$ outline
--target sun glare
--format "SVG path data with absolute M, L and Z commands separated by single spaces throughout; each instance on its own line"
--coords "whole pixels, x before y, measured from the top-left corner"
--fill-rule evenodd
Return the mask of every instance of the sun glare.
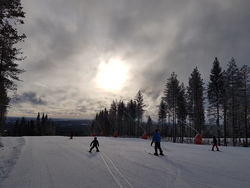
M 98 86 L 108 91 L 115 91 L 121 89 L 127 78 L 128 67 L 121 60 L 117 59 L 110 59 L 107 63 L 103 62 L 100 63 L 97 78 L 97 82 Z

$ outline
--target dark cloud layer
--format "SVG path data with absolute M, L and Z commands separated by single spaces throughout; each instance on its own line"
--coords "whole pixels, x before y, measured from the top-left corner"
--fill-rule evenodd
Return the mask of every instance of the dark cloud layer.
M 16 104 L 29 103 L 33 105 L 46 105 L 46 100 L 45 102 L 42 98 L 42 96 L 36 96 L 38 95 L 34 92 L 24 92 L 18 99 L 12 100 L 12 104 Z
M 218 57 L 222 67 L 226 69 L 231 57 L 235 58 L 238 66 L 249 65 L 250 33 L 250 4 L 248 0 L 241 0 L 237 1 L 231 0 L 206 1 L 194 0 L 107 0 L 103 1 L 89 0 L 63 0 L 57 1 L 21 0 L 26 14 L 25 24 L 19 30 L 27 35 L 26 43 L 20 44 L 28 58 L 19 65 L 28 71 L 20 77 L 24 82 L 19 84 L 19 92 L 21 96 L 22 106 L 15 109 L 15 102 L 10 113 L 20 113 L 22 107 L 27 110 L 24 101 L 39 104 L 38 96 L 42 96 L 40 103 L 45 102 L 42 108 L 32 109 L 36 111 L 44 111 L 63 116 L 73 116 L 84 118 L 92 118 L 92 114 L 104 107 L 108 108 L 113 100 L 128 100 L 134 98 L 139 89 L 143 91 L 143 95 L 148 107 L 147 114 L 153 117 L 157 115 L 155 107 L 160 102 L 167 80 L 173 71 L 178 75 L 178 79 L 185 84 L 194 68 L 197 67 L 201 74 L 205 83 L 207 83 L 214 58 Z M 100 60 L 108 61 L 111 57 L 120 57 L 129 67 L 129 77 L 123 89 L 116 92 L 108 92 L 96 87 L 95 80 Z

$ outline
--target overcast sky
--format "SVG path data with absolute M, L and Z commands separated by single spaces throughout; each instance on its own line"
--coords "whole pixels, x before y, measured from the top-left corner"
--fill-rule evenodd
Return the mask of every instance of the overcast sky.
M 113 100 L 123 100 L 126 104 L 129 99 L 134 99 L 138 91 L 142 91 L 144 102 L 147 106 L 145 114 L 150 116 L 157 121 L 157 105 L 159 104 L 168 79 L 173 71 L 177 74 L 177 78 L 187 86 L 188 79 L 196 66 L 199 70 L 206 86 L 209 80 L 209 76 L 213 61 L 217 56 L 223 69 L 227 69 L 227 63 L 234 57 L 239 67 L 250 64 L 250 0 L 244 0 L 115 0 L 22 0 L 23 9 L 26 13 L 25 24 L 19 28 L 19 33 L 25 33 L 27 37 L 24 43 L 19 44 L 27 58 L 19 66 L 27 71 L 19 77 L 24 81 L 18 83 L 19 100 L 12 100 L 8 116 L 36 116 L 38 112 L 47 114 L 52 117 L 92 118 L 95 113 L 109 107 Z

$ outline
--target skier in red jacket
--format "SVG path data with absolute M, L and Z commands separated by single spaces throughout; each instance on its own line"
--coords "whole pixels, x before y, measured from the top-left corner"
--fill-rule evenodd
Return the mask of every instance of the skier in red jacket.
M 213 142 L 212 151 L 214 151 L 214 148 L 215 146 L 218 152 L 219 150 L 217 143 L 217 140 L 215 136 L 213 136 L 213 140 L 212 144 Z

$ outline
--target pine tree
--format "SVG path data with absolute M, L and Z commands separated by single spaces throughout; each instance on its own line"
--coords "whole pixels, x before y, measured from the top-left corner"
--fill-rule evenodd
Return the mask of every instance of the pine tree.
M 109 117 L 109 113 L 107 109 L 105 108 L 101 113 L 102 117 L 104 120 L 103 125 L 103 129 L 105 133 L 106 131 L 108 135 L 112 135 L 114 132 L 114 127 L 112 127 L 111 120 L 110 122 L 108 115 Z
M 240 78 L 239 75 L 239 71 L 238 67 L 234 58 L 233 57 L 229 63 L 228 61 L 228 68 L 225 75 L 226 81 L 226 85 L 225 89 L 228 96 L 228 116 L 227 114 L 229 124 L 232 132 L 233 141 L 233 145 L 235 146 L 237 142 L 237 138 L 241 137 L 240 136 L 239 123 L 240 113 L 239 108 L 240 110 L 240 99 L 242 83 Z
M 0 90 L 1 99 L 0 102 L 0 115 L 1 113 L 0 120 L 0 132 L 1 130 L 7 113 L 7 109 L 9 101 L 7 94 L 8 90 L 15 91 L 17 87 L 14 81 L 19 81 L 18 75 L 25 71 L 19 68 L 16 62 L 24 59 L 25 58 L 18 56 L 22 54 L 21 49 L 16 48 L 15 45 L 20 42 L 23 42 L 26 36 L 24 34 L 18 35 L 17 29 L 13 27 L 19 24 L 24 24 L 23 19 L 25 14 L 22 10 L 22 8 L 20 0 L 1 0 L 0 3 L 0 85 L 1 83 Z
M 210 81 L 208 85 L 207 93 L 208 101 L 210 105 L 209 108 L 211 113 L 209 114 L 210 116 L 215 114 L 216 118 L 216 124 L 219 140 L 218 138 L 218 143 L 220 146 L 220 112 L 221 106 L 220 102 L 222 97 L 223 97 L 223 85 L 222 72 L 219 61 L 218 60 L 216 56 L 215 59 L 213 63 L 213 68 L 212 66 L 210 77 Z
M 118 110 L 117 115 L 118 128 L 119 126 L 120 128 L 120 134 L 124 136 L 124 135 L 128 134 L 126 132 L 127 128 L 126 124 L 124 122 L 124 118 L 125 114 L 124 112 L 125 106 L 123 101 L 119 101 L 118 105 L 117 106 L 117 112 Z
M 149 133 L 150 133 L 151 128 L 153 124 L 152 120 L 150 116 L 149 115 L 147 121 L 146 132 Z
M 137 126 L 139 126 L 135 123 L 136 121 L 136 103 L 135 101 L 131 99 L 127 104 L 126 109 L 126 114 L 127 114 L 126 118 L 128 123 L 129 129 L 129 136 L 138 136 L 137 133 Z
M 203 85 L 204 85 L 203 81 L 197 67 L 196 67 L 191 74 L 190 78 L 189 79 L 187 90 L 187 107 L 189 112 L 189 116 L 191 120 L 193 123 L 194 128 L 200 133 L 204 128 L 205 121 L 204 110 L 204 89 Z
M 163 127 L 164 127 L 166 120 L 166 112 L 167 114 L 166 104 L 164 98 L 163 99 L 162 97 L 161 102 L 159 106 L 158 115 L 158 121 L 161 126 L 161 128 L 162 132 L 166 132 L 166 130 L 164 131 Z
M 246 65 L 244 65 L 240 70 L 240 72 L 242 80 L 243 85 L 242 92 L 242 99 L 243 113 L 243 122 L 245 130 L 245 146 L 248 147 L 248 127 L 249 119 L 248 115 L 250 111 L 250 67 Z
M 40 113 L 38 113 L 36 120 L 36 135 L 41 136 L 41 122 Z
M 179 121 L 180 127 L 180 131 L 181 143 L 183 143 L 184 139 L 185 125 L 187 114 L 187 105 L 186 94 L 186 90 L 183 83 L 179 86 L 179 93 L 177 99 L 177 117 Z
M 229 134 L 228 123 L 229 104 L 230 95 L 229 94 L 227 91 L 228 91 L 229 84 L 227 83 L 229 83 L 227 78 L 227 74 L 226 71 L 223 71 L 222 74 L 223 85 L 222 92 L 222 96 L 223 96 L 220 100 L 220 104 L 222 104 L 223 121 L 224 133 L 224 146 L 227 146 L 227 138 Z
M 144 103 L 142 92 L 139 90 L 137 94 L 136 93 L 135 101 L 137 105 L 137 109 L 136 111 L 139 122 L 140 124 L 142 121 L 143 114 L 145 110 L 143 109 L 146 105 Z
M 113 101 L 110 106 L 109 114 L 109 118 L 112 124 L 117 130 L 120 135 L 121 126 L 120 128 L 119 124 L 117 127 L 117 105 L 115 101 Z
M 5 123 L 7 112 L 7 110 L 10 99 L 7 95 L 6 87 L 4 85 L 2 76 L 0 74 L 0 135 L 1 135 L 4 123 Z
M 136 95 L 135 99 L 136 105 L 136 117 L 138 124 L 142 124 L 142 120 L 144 112 L 145 111 L 144 108 L 146 105 L 144 104 L 142 92 L 141 93 L 140 89 Z M 139 133 L 139 128 L 138 126 L 136 127 L 138 131 L 137 132 L 137 136 Z
M 177 132 L 177 119 L 178 101 L 178 97 L 180 92 L 179 81 L 177 78 L 177 76 L 173 71 L 170 78 L 168 78 L 165 90 L 164 91 L 164 98 L 168 108 L 169 113 L 172 118 L 173 124 L 173 142 L 176 142 Z

